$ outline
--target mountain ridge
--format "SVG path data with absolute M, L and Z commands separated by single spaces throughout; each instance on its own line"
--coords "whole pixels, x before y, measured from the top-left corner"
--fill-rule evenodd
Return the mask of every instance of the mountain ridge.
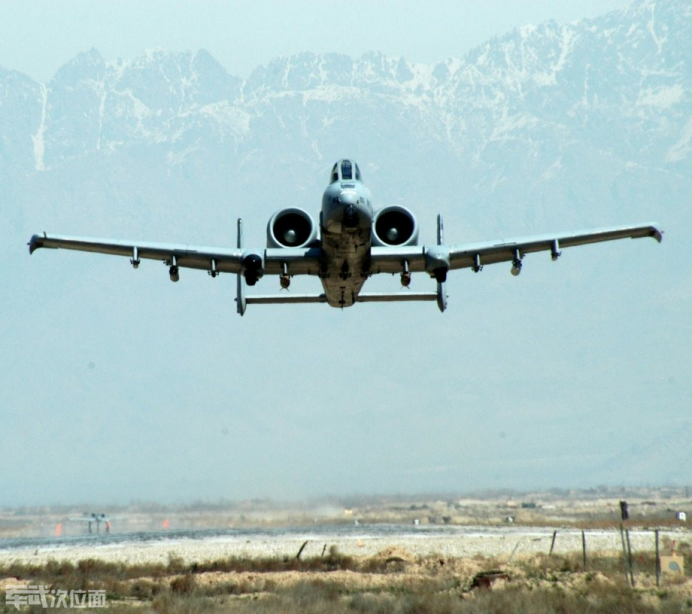
M 219 138 L 243 141 L 253 117 L 262 116 L 281 103 L 282 97 L 303 95 L 295 104 L 386 103 L 407 116 L 419 132 L 433 132 L 437 140 L 447 140 L 451 150 L 462 154 L 471 143 L 494 139 L 536 126 L 536 122 L 564 124 L 565 113 L 598 127 L 599 115 L 622 116 L 624 125 L 637 124 L 644 130 L 648 115 L 660 120 L 660 110 L 670 111 L 671 120 L 680 121 L 678 108 L 690 99 L 691 74 L 685 58 L 692 38 L 689 20 L 691 9 L 681 1 L 653 2 L 643 0 L 628 10 L 560 26 L 550 21 L 534 27 L 517 28 L 474 48 L 462 58 L 428 65 L 411 63 L 372 51 L 356 59 L 334 53 L 318 55 L 307 52 L 277 59 L 255 69 L 245 81 L 231 75 L 204 49 L 194 53 L 151 50 L 127 62 L 106 63 L 95 48 L 80 54 L 67 63 L 43 86 L 25 78 L 23 99 L 30 100 L 34 133 L 43 135 L 43 158 L 35 152 L 34 170 L 43 170 L 84 152 L 116 149 L 132 142 L 176 142 L 195 125 L 203 124 Z M 669 162 L 687 161 L 688 139 L 668 146 Z M 596 65 L 583 55 L 593 46 L 603 50 Z M 11 95 L 19 80 L 5 78 L 4 89 Z M 79 111 L 79 120 L 70 119 L 73 111 Z M 598 87 L 599 83 L 611 81 L 609 88 Z

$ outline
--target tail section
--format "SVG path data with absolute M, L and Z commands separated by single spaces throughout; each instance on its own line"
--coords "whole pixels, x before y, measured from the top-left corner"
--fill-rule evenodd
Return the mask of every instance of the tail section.
M 437 304 L 440 311 L 443 312 L 447 309 L 447 305 L 446 282 L 437 282 Z M 443 245 L 444 241 L 444 229 L 443 220 L 441 214 L 438 214 L 437 219 L 437 245 Z
M 247 305 L 246 301 L 244 283 L 242 271 L 237 272 L 237 295 L 236 299 L 237 305 L 237 313 L 242 317 L 246 310 Z M 237 226 L 237 245 L 238 249 L 242 249 L 244 247 L 243 234 L 242 219 L 238 217 Z

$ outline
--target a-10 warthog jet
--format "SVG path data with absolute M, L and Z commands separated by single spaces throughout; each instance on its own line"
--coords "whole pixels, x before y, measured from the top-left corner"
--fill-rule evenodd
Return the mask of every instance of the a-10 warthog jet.
M 137 268 L 142 258 L 163 261 L 169 269 L 170 280 L 179 281 L 180 267 L 205 270 L 214 278 L 220 273 L 237 274 L 237 312 L 243 316 L 248 304 L 293 303 L 326 303 L 333 307 L 346 308 L 357 302 L 416 301 L 436 301 L 441 311 L 445 310 L 447 302 L 445 284 L 449 270 L 469 268 L 478 273 L 486 265 L 510 261 L 512 275 L 520 274 L 523 257 L 530 252 L 548 251 L 553 260 L 557 260 L 563 248 L 624 238 L 654 237 L 660 243 L 663 234 L 655 224 L 604 228 L 458 245 L 444 245 L 442 218 L 437 219 L 437 244 L 418 246 L 419 227 L 415 216 L 404 207 L 393 204 L 374 211 L 370 192 L 363 182 L 359 167 L 353 160 L 341 159 L 332 168 L 329 184 L 325 190 L 318 224 L 302 209 L 291 207 L 276 212 L 267 223 L 267 248 L 245 248 L 243 244 L 242 221 L 238 220 L 237 248 L 216 248 L 137 241 L 71 237 L 46 234 L 32 236 L 29 244 L 31 253 L 40 248 L 61 248 L 129 257 L 133 267 Z M 362 288 L 371 275 L 383 273 L 400 274 L 402 287 L 410 287 L 412 273 L 425 272 L 437 281 L 437 292 L 363 293 Z M 278 275 L 281 289 L 288 290 L 293 275 L 315 275 L 321 280 L 324 292 L 312 295 L 285 293 L 269 295 L 245 295 L 245 284 L 253 286 L 266 275 Z
M 101 523 L 104 523 L 106 533 L 110 533 L 112 518 L 108 517 L 103 513 L 90 513 L 92 514 L 84 513 L 82 517 L 70 518 L 70 521 L 77 522 L 87 523 L 89 535 L 93 533 L 92 525 L 96 525 L 96 533 L 100 533 L 100 527 Z

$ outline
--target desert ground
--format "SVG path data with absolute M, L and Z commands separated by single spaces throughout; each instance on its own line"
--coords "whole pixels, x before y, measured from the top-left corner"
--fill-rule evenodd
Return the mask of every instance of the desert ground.
M 686 488 L 617 490 L 557 491 L 538 493 L 484 493 L 471 496 L 332 498 L 304 503 L 258 501 L 168 506 L 141 503 L 120 507 L 77 506 L 7 509 L 0 511 L 0 611 L 17 611 L 5 605 L 1 594 L 21 582 L 84 590 L 105 590 L 111 611 L 297 611 L 384 611 L 438 612 L 505 611 L 510 602 L 517 612 L 585 611 L 600 612 L 692 612 L 692 532 L 686 518 L 692 517 L 692 501 Z M 678 555 L 687 574 L 656 574 L 656 530 L 661 555 Z M 104 512 L 111 521 L 111 533 L 88 536 L 81 515 Z M 627 500 L 629 519 L 621 522 L 621 500 Z

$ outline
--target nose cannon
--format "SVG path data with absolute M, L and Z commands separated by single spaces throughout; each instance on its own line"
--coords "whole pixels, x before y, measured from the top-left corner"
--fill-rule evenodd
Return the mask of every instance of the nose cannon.
M 344 207 L 343 224 L 346 229 L 354 229 L 358 227 L 359 223 L 359 216 L 357 208 L 358 201 L 358 197 L 357 193 L 351 190 L 345 190 L 340 193 L 337 199 L 340 204 Z

